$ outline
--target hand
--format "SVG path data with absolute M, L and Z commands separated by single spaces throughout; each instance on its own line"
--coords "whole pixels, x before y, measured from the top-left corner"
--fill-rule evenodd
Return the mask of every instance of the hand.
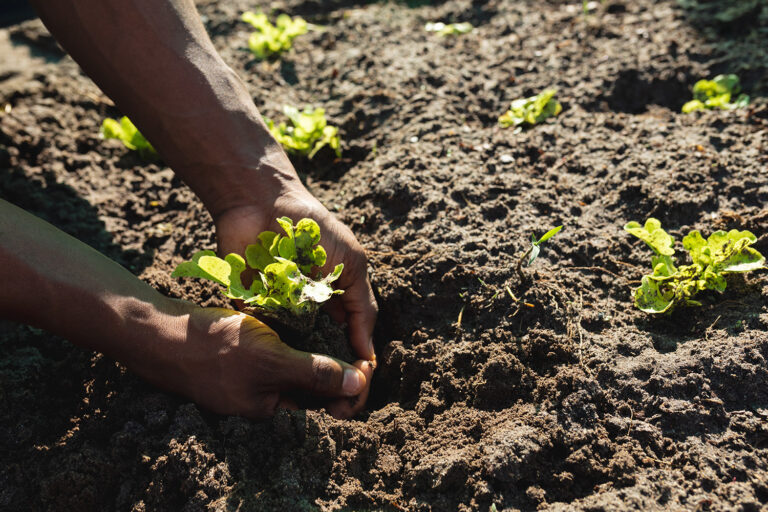
M 160 339 L 156 340 L 157 355 L 143 362 L 133 362 L 133 370 L 159 386 L 179 392 L 215 413 L 239 415 L 255 418 L 272 416 L 279 408 L 296 409 L 296 405 L 285 393 L 299 389 L 321 397 L 337 398 L 327 406 L 328 412 L 339 419 L 351 417 L 363 407 L 373 369 L 369 363 L 361 361 L 353 366 L 326 356 L 298 351 L 281 342 L 274 331 L 257 319 L 241 313 L 219 308 L 204 308 L 182 301 L 172 301 L 170 315 L 154 320 L 162 325 Z M 360 396 L 353 402 L 345 397 Z
M 318 222 L 321 230 L 321 244 L 327 252 L 327 263 L 321 270 L 325 273 L 330 272 L 337 263 L 344 263 L 344 270 L 335 285 L 345 292 L 330 301 L 326 309 L 336 321 L 348 323 L 351 347 L 360 359 L 355 364 L 359 367 L 365 361 L 370 361 L 375 368 L 375 355 L 372 336 L 378 309 L 367 274 L 367 261 L 364 251 L 350 230 L 340 222 L 296 180 L 291 180 L 273 200 L 257 204 L 241 204 L 222 211 L 215 216 L 219 253 L 223 255 L 233 252 L 243 254 L 246 246 L 254 242 L 259 234 L 266 230 L 282 232 L 275 219 L 284 215 L 295 221 L 305 217 L 312 218 Z M 368 379 L 362 400 L 357 402 L 362 406 L 370 383 Z M 347 400 L 337 402 L 336 407 L 341 407 Z

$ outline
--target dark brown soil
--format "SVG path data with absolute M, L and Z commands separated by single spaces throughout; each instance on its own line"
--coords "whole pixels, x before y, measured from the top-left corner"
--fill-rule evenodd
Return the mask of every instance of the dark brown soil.
M 353 421 L 337 421 L 322 412 L 281 413 L 265 423 L 215 416 L 141 382 L 114 362 L 73 347 L 66 341 L 24 326 L 0 323 L 0 508 L 4 510 L 417 510 L 421 511 L 516 510 L 766 510 L 768 495 L 768 280 L 764 272 L 732 279 L 724 296 L 704 296 L 704 306 L 652 319 L 632 307 L 630 292 L 649 265 L 647 250 L 620 229 L 625 222 L 656 215 L 678 238 L 689 229 L 746 228 L 758 234 L 757 248 L 768 254 L 768 109 L 761 97 L 768 88 L 768 7 L 758 1 L 734 19 L 714 20 L 722 2 L 694 2 L 607 0 L 583 16 L 580 2 L 451 1 L 361 4 L 343 1 L 286 0 L 278 6 L 328 27 L 295 40 L 295 48 L 276 64 L 257 63 L 244 51 L 249 28 L 236 20 L 240 11 L 269 3 L 235 0 L 200 4 L 206 24 L 225 60 L 241 73 L 265 116 L 278 116 L 282 103 L 323 106 L 346 140 L 344 160 L 296 161 L 312 191 L 353 229 L 369 254 L 371 273 L 381 310 L 376 339 L 379 362 L 368 410 Z M 213 225 L 199 201 L 166 167 L 145 164 L 117 142 L 98 140 L 101 119 L 120 114 L 35 22 L 0 31 L 0 106 L 11 110 L 0 115 L 0 196 L 37 214 L 109 255 L 167 294 L 211 305 L 226 305 L 212 287 L 169 278 L 171 268 L 198 249 L 214 247 Z M 722 72 L 739 72 L 754 104 L 743 111 L 679 114 L 695 80 Z M 555 85 L 565 109 L 557 119 L 516 135 L 495 125 L 509 101 Z M 562 223 L 566 228 L 544 247 L 527 284 L 520 283 L 514 264 L 530 236 Z M 444 38 L 423 32 L 424 21 L 471 21 L 478 29 L 462 38 Z

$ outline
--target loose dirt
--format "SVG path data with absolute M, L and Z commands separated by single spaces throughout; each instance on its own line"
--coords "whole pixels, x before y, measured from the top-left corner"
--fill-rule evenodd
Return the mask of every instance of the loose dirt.
M 753 1 L 732 19 L 714 19 L 723 2 L 621 1 L 592 2 L 586 16 L 579 2 L 468 1 L 385 3 L 286 1 L 271 5 L 326 27 L 294 40 L 294 49 L 276 63 L 255 62 L 245 48 L 249 30 L 237 17 L 268 2 L 199 2 L 207 27 L 224 59 L 244 78 L 264 116 L 279 117 L 282 104 L 323 106 L 344 137 L 344 159 L 338 163 L 328 154 L 295 163 L 312 191 L 354 231 L 369 254 L 370 272 L 381 310 L 375 341 L 380 360 L 367 410 L 352 421 L 337 421 L 321 411 L 282 412 L 266 422 L 216 416 L 143 383 L 114 362 L 30 327 L 0 322 L 0 507 L 4 510 L 385 510 L 389 511 L 506 510 L 765 510 L 768 498 L 768 276 L 759 273 L 731 279 L 724 295 L 705 295 L 703 306 L 652 319 L 632 307 L 631 291 L 649 265 L 647 248 L 621 230 L 625 222 L 656 216 L 678 239 L 689 230 L 748 229 L 760 236 L 756 248 L 768 254 L 768 173 L 767 42 L 768 6 Z M 213 286 L 169 278 L 173 267 L 199 249 L 214 249 L 213 223 L 199 201 L 167 167 L 143 162 L 116 142 L 98 139 L 101 120 L 121 114 L 35 21 L 0 30 L 0 196 L 33 212 L 113 258 L 164 293 L 208 305 L 227 306 Z M 695 80 L 723 72 L 737 72 L 754 101 L 748 110 L 679 114 Z M 495 123 L 510 101 L 555 86 L 565 109 L 558 118 L 516 135 Z M 566 228 L 545 245 L 523 284 L 514 267 L 530 236 L 560 224 Z M 423 31 L 425 21 L 468 21 L 478 27 L 468 35 L 448 39 Z

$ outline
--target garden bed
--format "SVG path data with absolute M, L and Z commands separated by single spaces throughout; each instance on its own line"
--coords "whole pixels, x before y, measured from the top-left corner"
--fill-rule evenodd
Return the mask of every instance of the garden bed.
M 322 106 L 345 140 L 341 162 L 330 152 L 295 162 L 312 192 L 353 230 L 369 255 L 371 279 L 381 308 L 375 340 L 379 361 L 367 410 L 352 421 L 338 421 L 319 411 L 282 412 L 265 422 L 216 416 L 143 383 L 114 362 L 30 327 L 0 322 L 0 507 L 4 510 L 490 510 L 651 510 L 758 510 L 768 502 L 768 281 L 765 272 L 732 277 L 724 295 L 704 295 L 704 306 L 653 319 L 632 306 L 631 291 L 649 267 L 647 247 L 621 230 L 626 221 L 657 217 L 678 239 L 689 230 L 748 229 L 759 236 L 755 248 L 768 254 L 768 109 L 761 97 L 767 90 L 765 11 L 760 3 L 736 20 L 707 23 L 707 4 L 641 1 L 593 2 L 586 16 L 580 3 L 449 0 L 432 4 L 286 1 L 277 6 L 328 28 L 296 38 L 293 49 L 275 63 L 256 62 L 247 50 L 248 26 L 237 17 L 260 2 L 198 2 L 202 16 L 223 58 L 243 77 L 263 115 L 276 118 L 283 104 Z M 200 248 L 214 248 L 214 227 L 198 199 L 165 166 L 145 163 L 116 141 L 99 140 L 101 120 L 121 114 L 60 49 L 37 21 L 0 30 L 0 110 L 0 197 L 26 208 L 105 253 L 166 294 L 209 305 L 227 306 L 213 286 L 169 278 L 173 267 Z M 754 101 L 746 110 L 679 113 L 695 81 L 722 72 L 737 72 Z M 564 111 L 556 118 L 517 135 L 495 122 L 511 100 L 540 92 L 555 86 Z M 529 239 L 560 223 L 565 226 L 531 267 L 532 282 L 522 284 L 514 268 Z M 469 21 L 477 28 L 469 34 L 446 38 L 423 31 L 425 21 Z

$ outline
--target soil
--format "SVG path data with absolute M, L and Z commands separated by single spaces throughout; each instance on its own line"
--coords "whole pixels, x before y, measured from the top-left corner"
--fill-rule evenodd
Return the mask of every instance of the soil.
M 367 410 L 352 421 L 337 421 L 321 411 L 282 412 L 265 422 L 212 415 L 185 400 L 150 387 L 112 361 L 34 328 L 0 323 L 0 507 L 4 510 L 384 510 L 391 511 L 506 510 L 768 510 L 768 278 L 764 272 L 731 278 L 724 295 L 705 295 L 704 306 L 653 319 L 632 306 L 631 291 L 649 266 L 648 249 L 620 229 L 627 221 L 656 216 L 678 239 L 689 230 L 748 229 L 760 236 L 755 247 L 768 254 L 767 67 L 768 7 L 761 1 L 740 2 L 741 11 L 714 18 L 729 2 L 622 0 L 595 1 L 585 16 L 580 2 L 476 1 L 355 3 L 347 1 L 287 0 L 279 3 L 236 0 L 199 3 L 205 23 L 224 59 L 244 77 L 262 114 L 279 118 L 282 104 L 323 106 L 345 140 L 342 162 L 325 153 L 312 162 L 296 161 L 310 189 L 353 230 L 369 254 L 371 277 L 381 309 L 375 340 L 379 361 Z M 0 147 L 0 196 L 37 214 L 113 258 L 164 293 L 210 305 L 227 306 L 212 286 L 169 278 L 173 267 L 196 250 L 215 248 L 211 219 L 197 199 L 167 167 L 143 162 L 116 142 L 98 139 L 101 120 L 121 114 L 35 21 L 0 32 Z M 326 27 L 296 39 L 292 50 L 276 63 L 256 63 L 245 49 L 249 30 L 237 15 L 259 7 L 276 7 Z M 738 73 L 753 101 L 746 110 L 679 114 L 695 80 L 724 72 Z M 555 86 L 565 110 L 556 118 L 517 135 L 495 123 L 510 101 Z M 566 227 L 543 247 L 524 284 L 515 273 L 516 260 L 531 236 L 561 223 Z M 445 38 L 423 31 L 424 21 L 469 21 L 478 28 L 463 37 Z

